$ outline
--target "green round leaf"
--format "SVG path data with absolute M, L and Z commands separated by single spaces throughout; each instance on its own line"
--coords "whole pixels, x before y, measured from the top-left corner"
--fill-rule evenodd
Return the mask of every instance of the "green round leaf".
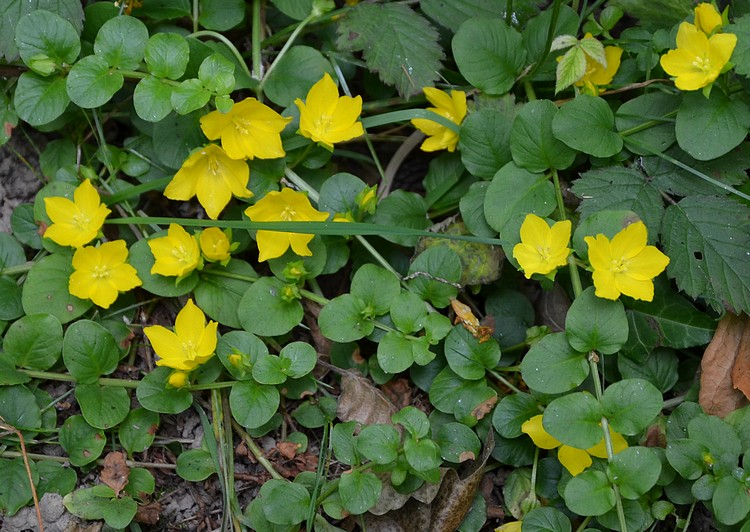
M 268 349 L 264 343 L 256 336 L 250 333 L 243 331 L 230 331 L 220 337 L 217 345 L 216 354 L 224 366 L 236 380 L 247 380 L 249 377 L 249 371 L 259 358 L 268 355 Z M 229 360 L 229 355 L 241 354 L 242 360 L 242 364 L 236 365 Z
M 131 468 L 128 474 L 128 483 L 125 487 L 125 492 L 131 496 L 140 500 L 145 499 L 145 495 L 153 494 L 155 490 L 155 478 L 149 470 L 144 468 Z
M 359 298 L 372 308 L 375 315 L 379 315 L 386 314 L 391 308 L 394 298 L 401 293 L 401 289 L 399 279 L 391 272 L 379 266 L 372 264 L 363 264 L 353 276 L 350 289 L 350 293 Z
M 484 203 L 484 215 L 488 224 L 499 233 L 502 238 L 520 240 L 517 232 L 525 216 L 529 213 L 544 217 L 552 213 L 555 208 L 554 188 L 551 182 L 543 175 L 530 172 L 517 166 L 513 163 L 509 163 L 496 173 L 486 192 Z M 516 230 L 513 235 L 510 231 L 511 227 Z
M 650 155 L 654 153 L 662 153 L 676 141 L 674 124 L 669 120 L 659 121 L 656 117 L 663 117 L 676 111 L 680 103 L 680 96 L 661 92 L 651 92 L 624 102 L 617 110 L 615 117 L 616 128 L 621 134 L 629 150 L 640 155 Z M 635 132 L 641 127 L 645 128 Z
M 67 327 L 62 348 L 63 359 L 68 372 L 75 377 L 78 382 L 91 384 L 96 382 L 100 376 L 110 374 L 116 369 L 120 354 L 113 336 L 107 329 L 95 322 L 88 320 L 80 320 Z
M 95 520 L 103 519 L 108 526 L 117 529 L 122 529 L 132 522 L 137 510 L 137 504 L 135 500 L 128 496 L 116 498 L 114 492 L 110 487 L 103 485 L 78 490 L 65 496 L 63 500 L 66 509 L 71 513 L 84 519 Z
M 522 435 L 521 427 L 523 423 L 532 417 L 540 413 L 539 405 L 535 398 L 529 394 L 525 393 L 518 393 L 503 397 L 499 402 L 493 413 L 492 424 L 496 431 L 502 436 L 506 438 L 516 438 Z
M 185 115 L 202 108 L 207 104 L 211 96 L 211 92 L 206 89 L 200 80 L 196 79 L 186 79 L 177 86 L 173 88 L 170 98 L 170 102 L 174 110 L 181 115 Z
M 96 429 L 90 426 L 82 416 L 74 415 L 65 420 L 59 431 L 59 438 L 60 444 L 68 455 L 71 464 L 75 466 L 80 467 L 95 461 L 101 454 L 106 444 L 106 438 L 102 430 Z
M 627 318 L 621 301 L 611 301 L 596 297 L 594 287 L 589 287 L 573 302 L 567 313 L 565 325 L 567 338 L 572 348 L 580 352 L 597 351 L 604 354 L 612 354 L 618 352 L 627 340 L 629 331 Z
M 181 453 L 177 458 L 176 469 L 176 473 L 183 479 L 193 482 L 199 482 L 204 480 L 216 472 L 215 463 L 210 453 L 202 449 L 191 449 Z
M 428 313 L 427 306 L 423 300 L 417 295 L 408 291 L 404 291 L 391 301 L 390 316 L 393 323 L 400 332 L 407 334 L 418 332 L 425 326 Z
M 481 442 L 475 432 L 465 425 L 454 422 L 448 422 L 439 429 L 435 438 L 435 442 L 439 447 L 442 458 L 450 462 L 456 463 L 460 463 L 470 460 L 476 460 L 481 450 Z
M 486 370 L 496 368 L 501 356 L 500 348 L 494 338 L 481 343 L 464 327 L 457 324 L 448 335 L 445 341 L 444 352 L 448 364 L 454 372 L 465 379 L 476 380 L 484 377 Z
M 625 435 L 633 435 L 637 434 L 646 428 L 660 412 L 663 406 L 663 400 L 661 392 L 649 382 L 642 379 L 624 379 L 609 386 L 604 392 L 601 403 L 605 415 L 609 420 L 613 430 Z
M 605 513 L 615 506 L 616 497 L 607 477 L 604 473 L 594 470 L 588 470 L 575 477 L 566 485 L 563 495 L 567 506 L 572 512 L 583 516 L 600 515 Z
M 71 23 L 53 12 L 39 9 L 20 18 L 15 30 L 15 41 L 22 59 L 28 66 L 32 57 L 41 55 L 50 57 L 58 64 L 66 63 L 71 64 L 76 60 L 80 51 L 80 41 L 78 33 Z
M 245 15 L 246 3 L 242 0 L 201 0 L 200 5 L 200 14 L 199 21 L 202 26 L 208 29 L 218 31 L 226 31 L 238 25 L 243 22 Z
M 456 252 L 444 246 L 429 247 L 417 256 L 409 267 L 409 289 L 437 308 L 444 308 L 450 304 L 450 300 L 456 296 L 458 292 L 456 285 L 461 278 L 462 268 L 461 261 Z
M 582 383 L 588 375 L 590 370 L 586 359 L 586 354 L 574 350 L 568 342 L 564 333 L 555 333 L 546 336 L 539 341 L 533 344 L 521 362 L 521 369 L 524 380 L 532 390 L 542 393 L 562 393 L 572 390 Z
M 107 387 L 96 384 L 78 384 L 75 389 L 75 396 L 81 408 L 81 413 L 88 424 L 95 428 L 104 429 L 109 429 L 117 425 L 125 419 L 130 410 L 130 398 L 125 388 Z
M 278 409 L 280 397 L 277 389 L 272 386 L 260 385 L 250 381 L 242 381 L 234 384 L 230 393 L 230 404 L 233 416 L 241 426 L 248 428 L 256 428 L 262 426 L 271 419 Z
M 23 285 L 22 302 L 25 314 L 48 313 L 56 317 L 63 325 L 84 314 L 94 304 L 88 300 L 82 300 L 70 294 L 68 290 L 68 279 L 73 272 L 71 257 L 58 254 L 53 254 L 43 258 L 31 268 Z
M 46 370 L 53 366 L 59 358 L 62 350 L 62 327 L 59 320 L 52 315 L 39 313 L 25 316 L 13 323 L 5 334 L 3 345 L 4 353 L 15 365 L 38 370 Z
M 275 355 L 266 355 L 258 358 L 252 369 L 252 375 L 254 380 L 259 384 L 274 385 L 281 384 L 285 382 L 287 378 L 285 371 L 285 362 Z
M 21 317 L 24 313 L 22 302 L 22 286 L 18 284 L 12 279 L 3 275 L 0 279 L 0 320 L 7 321 L 11 321 Z
M 173 89 L 171 85 L 167 84 L 153 76 L 149 75 L 138 82 L 135 88 L 133 96 L 133 104 L 137 114 L 140 118 L 149 122 L 158 122 L 166 117 L 172 110 L 172 105 L 171 100 Z
M 526 54 L 520 33 L 507 25 L 503 19 L 473 18 L 463 23 L 453 38 L 452 48 L 459 71 L 471 84 L 486 93 L 499 95 L 504 94 L 512 88 L 516 78 L 525 64 Z
M 727 525 L 733 525 L 738 523 L 745 518 L 750 510 L 750 501 L 745 484 L 731 476 L 727 476 L 719 479 L 712 501 L 716 519 L 721 523 Z
M 4 232 L 0 234 L 0 269 L 20 265 L 26 262 L 26 258 L 24 250 L 22 246 L 14 236 Z
M 350 513 L 356 515 L 362 514 L 374 506 L 380 496 L 382 488 L 381 480 L 371 472 L 348 471 L 341 475 L 338 488 L 338 492 L 343 506 Z
M 145 61 L 151 75 L 157 78 L 167 78 L 173 80 L 179 79 L 185 72 L 189 58 L 189 47 L 184 37 L 175 33 L 157 33 L 148 40 L 145 50 Z
M 456 408 L 462 405 L 471 405 L 476 406 L 485 398 L 488 388 L 485 380 L 470 381 L 462 378 L 454 373 L 450 368 L 444 367 L 434 379 L 429 390 L 429 394 L 430 402 L 439 410 L 444 413 L 453 414 Z
M 462 163 L 471 174 L 484 179 L 490 179 L 506 164 L 512 161 L 510 149 L 510 138 L 512 118 L 506 114 L 493 109 L 482 109 L 467 116 L 461 127 L 459 146 Z
M 720 418 L 713 416 L 698 416 L 688 422 L 688 432 L 690 439 L 704 445 L 712 455 L 714 462 L 714 469 L 719 469 L 720 465 L 726 471 L 732 471 L 737 465 L 740 455 L 743 450 L 741 441 L 734 427 Z
M 401 424 L 413 438 L 418 439 L 424 438 L 428 435 L 430 428 L 430 424 L 426 414 L 415 407 L 411 406 L 407 406 L 391 416 L 391 421 L 395 424 Z
M 404 444 L 404 451 L 406 460 L 413 469 L 419 472 L 425 472 L 437 468 L 443 463 L 440 454 L 440 449 L 436 443 L 429 439 L 424 439 L 418 440 L 411 438 L 407 438 Z
M 630 447 L 616 454 L 607 466 L 607 473 L 613 484 L 619 485 L 621 496 L 627 499 L 637 499 L 649 491 L 656 483 L 661 472 L 661 461 L 654 451 L 647 447 Z
M 587 392 L 576 392 L 558 398 L 552 401 L 544 412 L 543 419 L 544 429 L 551 435 L 563 443 L 581 449 L 587 449 L 597 444 L 602 440 L 604 435 L 600 425 L 603 414 L 601 406 L 594 396 Z
M 36 487 L 38 497 L 41 499 L 45 493 L 57 493 L 61 495 L 65 495 L 71 492 L 75 487 L 77 483 L 77 476 L 75 470 L 60 463 L 44 460 L 42 460 L 36 463 L 36 467 L 39 474 L 39 481 Z
M 143 378 L 140 382 L 136 390 L 136 396 L 141 405 L 152 412 L 171 414 L 175 414 L 180 413 L 189 408 L 193 400 L 191 393 L 185 389 L 176 389 L 169 386 L 167 382 L 172 370 L 166 367 L 157 367 Z
M 144 408 L 138 408 L 131 411 L 118 427 L 118 440 L 130 457 L 135 452 L 142 452 L 151 446 L 154 440 L 156 431 L 159 425 L 159 415 Z
M 279 354 L 279 358 L 283 361 L 288 362 L 283 370 L 286 375 L 292 378 L 300 378 L 310 373 L 314 368 L 317 362 L 317 352 L 313 346 L 304 342 L 291 342 L 282 348 Z
M 39 229 L 34 219 L 34 208 L 32 203 L 21 203 L 14 208 L 11 218 L 11 230 L 16 239 L 23 244 L 33 249 L 41 249 L 41 238 L 39 234 Z
M 699 90 L 685 93 L 676 117 L 675 128 L 677 141 L 680 147 L 697 160 L 704 161 L 714 159 L 728 153 L 746 139 L 750 125 L 750 111 L 741 99 L 730 99 L 721 91 L 712 91 L 707 100 Z
M 619 153 L 623 146 L 623 140 L 614 130 L 614 115 L 608 104 L 603 98 L 582 94 L 563 105 L 553 119 L 552 128 L 555 137 L 571 148 L 596 157 L 609 157 Z
M 518 166 L 537 173 L 543 172 L 549 169 L 556 169 L 561 170 L 569 167 L 575 159 L 576 151 L 570 148 L 553 135 L 552 126 L 553 121 L 558 111 L 554 103 L 548 100 L 536 100 L 525 104 L 518 113 L 512 127 L 510 143 L 513 160 Z
M 243 328 L 247 331 L 262 336 L 278 336 L 288 332 L 302 321 L 303 315 L 303 309 L 301 304 L 298 300 L 286 301 L 282 300 L 283 283 L 277 279 L 269 277 L 260 277 L 245 293 L 239 303 L 238 310 L 239 318 Z
M 20 430 L 31 430 L 40 428 L 42 424 L 41 412 L 33 394 L 29 389 L 22 385 L 14 386 L 0 386 L 0 417 L 8 424 Z
M 549 507 L 539 507 L 533 509 L 523 516 L 523 528 L 524 532 L 571 532 L 572 528 L 569 518 L 559 510 Z
M 264 90 L 270 100 L 281 107 L 291 106 L 297 98 L 304 101 L 310 88 L 327 73 L 333 77 L 334 73 L 330 63 L 318 50 L 305 46 L 293 46 L 278 62 L 271 73 L 265 81 Z
M 194 271 L 185 278 L 176 283 L 178 277 L 164 276 L 157 274 L 151 274 L 151 269 L 156 262 L 146 239 L 138 241 L 130 247 L 128 261 L 136 270 L 138 275 L 142 282 L 142 288 L 155 295 L 165 297 L 178 297 L 189 293 L 195 288 L 199 280 L 198 272 Z M 166 230 L 151 235 L 151 238 L 166 236 Z
M 328 177 L 323 183 L 320 189 L 320 197 L 318 203 L 318 208 L 332 214 L 341 213 L 352 211 L 357 207 L 356 200 L 357 195 L 363 191 L 367 185 L 362 179 L 352 174 L 344 172 L 340 172 Z
M 135 70 L 139 67 L 144 56 L 149 38 L 146 26 L 139 20 L 130 16 L 122 15 L 108 20 L 101 26 L 94 43 L 94 51 L 97 57 L 102 58 L 109 66 L 127 70 Z
M 300 523 L 306 519 L 310 503 L 310 494 L 302 485 L 274 479 L 265 482 L 261 488 L 259 495 L 262 501 L 262 508 L 266 518 L 272 523 L 279 525 L 293 525 Z
M 375 216 L 375 223 L 386 226 L 402 227 L 421 230 L 425 229 L 432 224 L 427 217 L 427 206 L 423 197 L 415 193 L 397 189 L 379 202 Z M 404 246 L 416 246 L 419 236 L 392 235 L 384 232 L 381 237 L 394 243 Z
M 197 305 L 212 319 L 223 325 L 237 329 L 241 328 L 237 310 L 243 295 L 253 283 L 249 280 L 230 278 L 231 274 L 252 278 L 256 277 L 255 271 L 247 262 L 237 259 L 232 259 L 225 268 L 217 263 L 207 267 L 200 273 L 200 281 L 195 288 L 194 293 Z
M 24 506 L 32 501 L 32 495 L 31 488 L 29 484 L 29 477 L 23 457 L 19 457 L 12 460 L 0 459 L 0 467 L 3 472 L 3 481 L 0 485 L 0 512 L 7 516 L 11 516 L 15 514 Z M 33 481 L 37 482 L 39 477 L 35 462 L 31 462 L 30 467 Z
M 357 452 L 368 459 L 378 464 L 388 464 L 394 462 L 398 456 L 399 442 L 400 438 L 398 433 L 392 425 L 376 424 L 364 426 L 361 431 L 356 440 Z
M 19 76 L 14 94 L 14 106 L 19 118 L 34 126 L 40 126 L 56 119 L 64 112 L 70 101 L 66 88 L 66 78 L 57 76 L 44 77 L 32 72 L 24 72 Z
M 378 344 L 377 353 L 377 361 L 383 371 L 390 374 L 395 374 L 407 370 L 414 362 L 414 357 L 413 348 L 414 342 L 408 339 L 401 333 L 388 331 Z
M 66 83 L 67 94 L 72 102 L 83 108 L 94 108 L 99 107 L 107 103 L 123 85 L 124 79 L 123 74 L 116 70 L 112 70 L 106 60 L 97 55 L 90 55 L 83 58 L 76 63 L 69 72 Z
M 372 333 L 374 329 L 373 317 L 367 316 L 368 306 L 363 300 L 351 294 L 344 294 L 333 299 L 321 309 L 318 319 L 318 323 L 322 334 L 326 337 L 337 342 L 349 342 L 358 340 Z
M 696 480 L 703 474 L 705 465 L 704 454 L 708 451 L 703 445 L 698 442 L 685 438 L 671 440 L 667 445 L 666 452 L 666 457 L 672 467 L 684 478 L 690 480 Z

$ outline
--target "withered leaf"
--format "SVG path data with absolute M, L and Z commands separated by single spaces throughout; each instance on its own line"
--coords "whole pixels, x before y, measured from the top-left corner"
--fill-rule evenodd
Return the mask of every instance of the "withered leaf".
M 129 468 L 126 463 L 124 453 L 120 452 L 109 452 L 104 460 L 103 470 L 100 475 L 100 481 L 111 488 L 115 491 L 115 496 L 119 497 L 120 491 L 128 484 Z
M 341 385 L 342 391 L 338 400 L 337 415 L 342 422 L 354 420 L 362 424 L 390 423 L 391 417 L 397 410 L 384 394 L 366 379 L 355 372 L 345 370 L 341 372 Z
M 286 458 L 292 460 L 295 456 L 297 451 L 300 447 L 299 443 L 290 442 L 286 441 L 282 441 L 277 443 L 277 448 L 280 454 Z
M 153 525 L 158 524 L 162 510 L 162 505 L 157 502 L 152 502 L 144 505 L 139 505 L 134 520 L 139 523 Z
M 732 380 L 734 388 L 739 390 L 744 393 L 745 398 L 750 399 L 750 318 L 746 315 L 741 315 L 743 325 L 737 348 L 736 357 L 732 372 Z
M 490 413 L 497 402 L 498 399 L 496 395 L 492 396 L 478 405 L 472 410 L 471 414 L 478 420 L 480 420 Z
M 699 402 L 707 413 L 723 417 L 740 407 L 747 404 L 748 400 L 733 381 L 733 368 L 743 342 L 743 336 L 750 334 L 750 323 L 747 316 L 738 316 L 728 313 L 720 321 L 712 339 L 705 351 L 701 363 L 701 372 Z M 747 379 L 744 375 L 740 380 Z

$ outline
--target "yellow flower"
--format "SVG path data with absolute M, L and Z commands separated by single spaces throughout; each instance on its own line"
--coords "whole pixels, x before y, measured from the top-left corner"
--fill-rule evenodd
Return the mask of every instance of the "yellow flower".
M 59 245 L 80 248 L 95 238 L 99 232 L 107 216 L 111 211 L 105 205 L 101 203 L 99 194 L 87 178 L 75 189 L 73 201 L 63 197 L 48 197 L 44 199 L 47 214 L 53 223 L 45 230 L 44 237 L 49 238 Z
M 622 49 L 616 46 L 606 46 L 604 50 L 606 61 L 606 66 L 596 61 L 586 54 L 586 71 L 583 77 L 575 83 L 575 87 L 583 87 L 586 93 L 596 96 L 601 92 L 600 87 L 609 85 L 620 66 L 621 61 Z M 594 38 L 591 34 L 587 33 L 584 38 Z
M 571 236 L 571 222 L 567 220 L 555 222 L 551 228 L 546 221 L 534 214 L 529 213 L 526 217 L 520 229 L 521 242 L 513 247 L 513 257 L 517 260 L 527 279 L 535 273 L 546 275 L 561 267 L 566 265 L 570 250 L 567 246 Z
M 722 16 L 721 15 L 713 4 L 709 3 L 699 3 L 694 10 L 694 25 L 701 31 L 708 35 L 710 35 L 717 27 L 720 28 L 723 24 Z
M 185 387 L 189 384 L 189 373 L 182 371 L 173 371 L 168 378 L 168 383 L 171 387 L 179 389 Z
M 254 98 L 247 98 L 233 105 L 229 112 L 225 113 L 214 111 L 207 114 L 200 119 L 201 127 L 205 135 L 211 140 L 221 138 L 222 147 L 230 158 L 235 159 L 253 158 L 272 159 L 285 156 L 281 141 L 280 133 L 291 119 L 283 117 Z
M 250 198 L 253 194 L 247 188 L 249 177 L 249 168 L 245 161 L 232 159 L 218 145 L 210 144 L 192 153 L 184 163 L 165 189 L 164 194 L 168 199 L 187 201 L 197 195 L 199 203 L 203 206 L 210 218 L 215 220 L 230 201 L 233 195 L 243 198 Z
M 615 300 L 622 294 L 645 301 L 652 301 L 654 293 L 653 278 L 659 275 L 666 267 L 670 259 L 655 247 L 647 245 L 647 229 L 641 220 L 629 225 L 614 236 L 611 241 L 603 234 L 599 234 L 595 237 L 588 236 L 584 238 L 588 246 L 589 261 L 594 270 L 593 275 L 596 296 L 607 299 Z
M 300 122 L 299 133 L 331 150 L 334 144 L 353 139 L 364 134 L 363 126 L 358 120 L 362 107 L 362 101 L 361 96 L 352 97 L 339 95 L 336 85 L 327 72 L 323 78 L 313 85 L 307 95 L 304 103 L 298 98 L 294 101 L 300 112 Z
M 227 234 L 217 227 L 211 227 L 204 230 L 200 233 L 199 241 L 202 254 L 208 260 L 214 262 L 221 262 L 226 261 L 230 258 L 231 244 L 230 239 Z
M 150 271 L 151 274 L 182 277 L 186 276 L 199 266 L 201 257 L 198 243 L 195 237 L 191 235 L 181 226 L 177 224 L 170 224 L 167 236 L 156 238 L 149 240 L 148 244 L 155 259 L 155 262 Z
M 677 88 L 687 91 L 696 90 L 707 86 L 714 82 L 730 60 L 737 41 L 737 36 L 733 34 L 716 34 L 710 37 L 690 23 L 682 22 L 679 27 L 676 40 L 677 49 L 670 51 L 661 57 L 660 64 L 666 73 L 675 77 L 675 84 Z
M 246 209 L 245 213 L 253 222 L 276 221 L 325 221 L 328 217 L 328 213 L 315 210 L 306 195 L 288 188 L 283 188 L 280 192 L 272 191 L 254 205 Z M 312 253 L 307 246 L 313 238 L 314 234 L 304 234 L 259 230 L 256 236 L 259 252 L 259 262 L 279 257 L 284 254 L 290 246 L 297 255 L 311 257 Z
M 522 532 L 522 521 L 513 521 L 504 524 L 494 529 L 495 532 Z
M 464 91 L 451 90 L 450 96 L 445 92 L 433 87 L 422 88 L 426 97 L 435 107 L 426 108 L 444 117 L 460 126 L 467 113 L 466 96 Z M 421 150 L 429 152 L 446 149 L 450 152 L 454 151 L 459 139 L 458 134 L 446 127 L 428 119 L 412 119 L 411 124 L 428 136 L 421 146 Z
M 156 366 L 165 366 L 181 371 L 191 371 L 211 358 L 214 354 L 217 343 L 217 322 L 211 321 L 206 325 L 204 313 L 189 299 L 186 305 L 177 315 L 173 332 L 160 325 L 145 327 L 144 331 L 156 354 L 160 357 L 156 362 Z
M 83 247 L 76 250 L 72 260 L 74 270 L 69 279 L 69 292 L 76 297 L 83 299 L 90 299 L 98 306 L 107 309 L 117 298 L 119 293 L 128 291 L 142 284 L 135 269 L 126 262 L 128 251 L 124 239 L 101 244 L 99 247 Z
M 522 424 L 522 431 L 530 436 L 535 445 L 540 448 L 548 450 L 558 448 L 558 461 L 574 476 L 578 475 L 593 463 L 591 457 L 607 458 L 606 448 L 603 436 L 597 445 L 585 450 L 564 445 L 545 430 L 542 424 L 543 417 L 541 414 L 531 418 Z M 613 431 L 610 426 L 609 431 L 612 440 L 614 455 L 629 447 L 626 441 L 620 434 Z

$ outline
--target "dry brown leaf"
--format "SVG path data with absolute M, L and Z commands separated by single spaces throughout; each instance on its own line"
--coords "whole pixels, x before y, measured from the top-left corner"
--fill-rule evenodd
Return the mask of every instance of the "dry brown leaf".
M 157 502 L 152 502 L 144 505 L 139 505 L 134 520 L 139 523 L 153 525 L 158 524 L 162 510 L 162 505 Z
M 341 392 L 338 403 L 337 416 L 343 422 L 354 420 L 364 425 L 391 423 L 391 416 L 398 410 L 384 394 L 367 380 L 354 371 L 341 370 Z
M 277 443 L 276 447 L 281 455 L 290 460 L 294 458 L 298 449 L 300 448 L 300 444 L 286 441 L 282 441 Z
M 743 341 L 743 335 L 750 334 L 750 323 L 747 316 L 738 316 L 731 314 L 726 314 L 720 321 L 712 339 L 705 351 L 701 364 L 701 372 L 699 402 L 706 413 L 723 417 L 749 402 L 743 393 L 737 390 L 735 385 L 732 381 L 733 368 Z
M 480 420 L 484 417 L 489 413 L 490 413 L 497 402 L 498 399 L 496 395 L 489 398 L 475 407 L 470 413 L 478 420 Z
M 743 323 L 743 327 L 732 372 L 732 380 L 734 388 L 742 391 L 745 397 L 750 399 L 750 319 L 747 315 L 742 315 Z
M 382 391 L 397 409 L 400 409 L 410 405 L 412 397 L 412 388 L 409 380 L 404 378 L 399 378 L 390 381 L 382 385 Z
M 119 497 L 120 491 L 128 484 L 129 468 L 126 463 L 124 453 L 118 452 L 109 452 L 104 460 L 103 470 L 100 475 L 100 481 L 111 488 L 115 491 L 115 496 Z

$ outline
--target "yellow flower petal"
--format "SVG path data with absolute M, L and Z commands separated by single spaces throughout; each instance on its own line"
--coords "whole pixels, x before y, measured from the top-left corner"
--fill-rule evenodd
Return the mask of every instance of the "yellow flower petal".
M 560 442 L 548 433 L 547 433 L 542 424 L 543 415 L 539 414 L 531 418 L 522 424 L 521 431 L 530 436 L 536 446 L 542 449 L 553 449 L 562 445 Z
M 622 435 L 612 430 L 610 425 L 609 431 L 613 446 L 613 451 L 615 455 L 628 447 L 627 442 Z M 603 438 L 596 446 L 586 450 L 589 454 L 595 457 L 605 459 L 607 458 L 606 443 Z
M 189 299 L 185 306 L 178 314 L 175 321 L 175 331 L 172 332 L 161 326 L 153 326 L 144 328 L 144 332 L 149 339 L 154 350 L 159 357 L 156 365 L 170 367 L 177 370 L 190 371 L 208 360 L 214 355 L 217 342 L 216 332 L 218 324 L 210 320 L 206 326 L 204 313 Z
M 201 232 L 199 240 L 201 251 L 206 259 L 219 262 L 224 261 L 230 258 L 230 250 L 231 244 L 226 234 L 220 229 L 216 227 L 210 227 Z
M 636 279 L 628 274 L 619 273 L 621 274 L 615 274 L 615 286 L 617 290 L 623 294 L 638 300 L 649 301 L 653 301 L 654 291 L 653 281 L 649 280 Z
M 189 373 L 182 371 L 173 371 L 169 376 L 167 381 L 170 386 L 177 389 L 185 387 L 189 384 Z
M 558 459 L 563 466 L 569 471 L 571 475 L 576 476 L 582 472 L 593 463 L 591 457 L 587 451 L 571 447 L 563 444 L 558 450 Z
M 699 3 L 694 10 L 694 23 L 697 28 L 708 35 L 717 27 L 724 25 L 721 16 L 713 5 L 709 3 Z
M 495 528 L 495 532 L 522 532 L 522 521 L 514 521 L 512 522 L 503 524 L 499 527 Z
M 615 300 L 619 297 L 621 292 L 617 287 L 615 276 L 610 270 L 599 270 L 595 269 L 592 275 L 592 279 L 595 287 L 595 295 L 598 297 L 611 300 Z
M 98 247 L 85 247 L 77 249 L 72 260 L 74 271 L 69 278 L 68 290 L 71 294 L 82 299 L 89 299 L 97 305 L 103 308 L 109 308 L 117 298 L 120 292 L 126 292 L 142 284 L 135 269 L 126 263 L 128 251 L 125 243 L 122 239 L 102 244 Z
M 668 257 L 654 246 L 646 246 L 639 254 L 628 261 L 628 275 L 638 280 L 651 280 L 663 272 L 670 261 Z
M 423 91 L 429 102 L 436 106 L 428 109 L 460 125 L 467 113 L 466 96 L 463 91 L 451 91 L 450 96 L 445 92 L 433 87 L 425 87 Z M 412 119 L 411 122 L 413 126 L 429 137 L 422 144 L 421 149 L 428 152 L 446 149 L 450 152 L 454 151 L 459 140 L 458 135 L 450 129 L 431 120 L 425 119 Z
M 660 64 L 667 74 L 675 77 L 675 85 L 682 90 L 696 90 L 707 86 L 714 82 L 730 59 L 736 45 L 737 39 L 735 34 L 717 34 L 709 37 L 695 26 L 684 21 L 679 27 L 676 40 L 677 49 L 670 51 L 661 57 Z
M 309 91 L 304 102 L 298 98 L 294 101 L 300 112 L 300 120 L 299 133 L 304 136 L 332 150 L 334 144 L 346 141 L 360 136 L 365 132 L 358 118 L 361 113 L 362 103 L 361 97 L 339 96 L 338 89 L 330 76 L 326 73 L 323 78 L 313 85 Z
M 200 265 L 200 250 L 196 239 L 183 228 L 177 224 L 170 224 L 167 236 L 155 238 L 147 241 L 156 262 L 152 267 L 150 273 L 160 275 L 181 277 L 190 273 Z
M 630 224 L 614 236 L 611 241 L 610 247 L 612 257 L 624 260 L 630 259 L 640 253 L 647 246 L 647 230 L 645 225 L 641 220 Z
M 89 180 L 84 180 L 74 191 L 74 201 L 60 197 L 51 197 L 45 198 L 45 209 L 53 224 L 45 230 L 44 236 L 60 245 L 81 248 L 97 236 L 107 216 L 111 211 L 100 202 L 100 196 Z

